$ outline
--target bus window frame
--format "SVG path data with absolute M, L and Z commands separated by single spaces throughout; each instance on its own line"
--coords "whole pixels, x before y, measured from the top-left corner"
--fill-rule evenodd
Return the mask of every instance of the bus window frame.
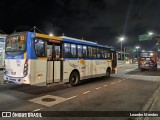
M 27 45 L 28 37 L 26 33 L 27 32 L 19 32 L 21 33 L 16 33 L 14 34 L 13 32 L 13 34 L 6 37 L 5 40 L 5 54 L 10 55 L 16 55 L 25 54 L 23 53 L 27 52 Z M 24 50 L 12 51 L 8 51 L 6 50 L 7 44 L 7 40 L 9 37 L 16 36 L 21 36 L 19 35 L 23 35 L 25 40 L 24 39 L 25 43 L 25 47 Z
M 72 58 L 77 58 L 78 56 L 77 44 L 74 43 L 70 43 L 70 51 L 72 55 L 71 59 Z M 75 47 L 76 51 L 76 55 L 74 56 L 73 57 L 71 45 L 75 45 L 76 49 Z
M 83 58 L 83 45 L 81 44 L 77 44 L 77 58 Z M 78 56 L 78 52 L 79 54 L 78 50 L 78 46 L 81 46 L 81 56 Z
M 89 46 L 85 45 L 82 45 L 82 57 L 84 58 L 88 58 L 88 47 Z M 84 46 L 86 47 L 86 50 L 87 52 L 85 52 L 85 57 L 84 54 Z
M 43 38 L 41 38 L 37 37 L 33 39 L 33 45 L 34 43 L 33 47 L 34 45 L 34 51 L 36 55 L 37 58 L 47 58 L 47 41 L 48 43 L 47 39 Z M 36 52 L 35 45 L 35 40 L 37 39 L 41 39 L 44 43 L 44 51 L 45 55 L 43 56 L 38 56 Z
M 88 56 L 86 57 L 91 58 L 92 58 L 93 55 L 92 50 L 92 46 L 88 46 L 87 49 L 88 47 Z M 91 55 L 90 55 L 89 51 L 90 53 L 89 48 L 91 48 Z

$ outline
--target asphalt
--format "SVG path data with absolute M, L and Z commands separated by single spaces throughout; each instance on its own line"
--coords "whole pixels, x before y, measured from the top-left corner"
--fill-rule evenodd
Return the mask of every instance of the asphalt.
M 151 97 L 146 103 L 142 109 L 140 110 L 143 111 L 145 113 L 149 113 L 149 115 L 147 116 L 141 117 L 137 117 L 133 120 L 160 120 L 160 85 Z M 147 79 L 151 81 L 155 81 L 159 82 L 160 80 L 160 63 L 158 66 L 158 70 L 156 74 L 157 75 L 144 76 L 142 75 L 140 79 L 143 80 L 143 79 L 147 80 Z M 119 66 L 119 68 L 126 66 L 127 66 L 127 64 L 121 63 L 117 65 Z M 154 117 L 151 115 L 155 115 Z M 147 75 L 147 72 L 146 73 Z

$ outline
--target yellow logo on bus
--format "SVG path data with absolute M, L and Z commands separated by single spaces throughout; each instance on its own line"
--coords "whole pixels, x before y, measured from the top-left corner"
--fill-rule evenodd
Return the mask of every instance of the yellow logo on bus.
M 81 62 L 79 63 L 84 65 L 84 59 L 81 59 L 80 61 Z

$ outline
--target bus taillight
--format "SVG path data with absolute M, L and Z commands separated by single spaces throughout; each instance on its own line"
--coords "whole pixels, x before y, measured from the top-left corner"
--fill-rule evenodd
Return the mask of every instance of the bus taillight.
M 28 74 L 28 59 L 25 60 L 25 61 L 23 73 L 25 76 Z

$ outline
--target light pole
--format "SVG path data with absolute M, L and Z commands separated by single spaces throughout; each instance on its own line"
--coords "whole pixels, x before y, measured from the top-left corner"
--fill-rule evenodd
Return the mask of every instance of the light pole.
M 124 41 L 124 37 L 120 37 L 119 39 L 121 43 L 121 62 L 122 60 L 122 50 L 123 52 L 122 47 L 122 41 Z
M 138 49 L 141 47 L 137 46 L 136 45 L 137 56 L 137 60 L 138 58 Z
M 4 34 L 5 35 L 6 35 L 4 31 L 0 30 L 0 32 Z

